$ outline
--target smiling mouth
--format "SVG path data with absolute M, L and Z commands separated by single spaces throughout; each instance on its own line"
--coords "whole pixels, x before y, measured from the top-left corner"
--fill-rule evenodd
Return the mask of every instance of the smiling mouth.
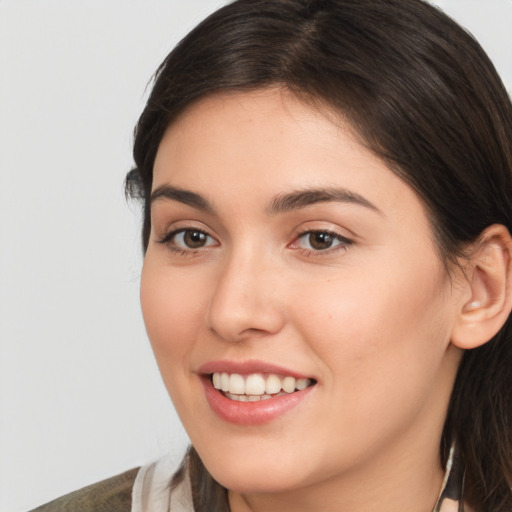
M 290 394 L 303 390 L 315 384 L 315 380 L 307 378 L 297 378 L 290 376 L 282 376 L 275 374 L 267 374 L 255 373 L 247 375 L 243 375 L 235 373 L 215 372 L 209 375 L 214 388 L 220 391 L 227 398 L 231 400 L 243 402 L 256 402 Z

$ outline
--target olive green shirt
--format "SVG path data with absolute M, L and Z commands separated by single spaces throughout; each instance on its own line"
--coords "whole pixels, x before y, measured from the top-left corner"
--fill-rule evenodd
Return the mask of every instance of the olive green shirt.
M 132 504 L 132 490 L 139 468 L 135 468 L 126 472 L 86 487 L 56 499 L 31 511 L 32 512 L 130 512 Z

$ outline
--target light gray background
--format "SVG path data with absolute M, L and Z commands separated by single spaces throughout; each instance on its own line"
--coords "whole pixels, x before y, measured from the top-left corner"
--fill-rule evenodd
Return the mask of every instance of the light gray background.
M 143 106 L 147 80 L 168 51 L 197 22 L 223 2 L 219 0 L 112 0 L 108 1 L 50 0 L 0 0 L 0 512 L 20 512 L 90 483 L 152 460 L 170 450 L 178 461 L 186 445 L 186 438 L 162 385 L 146 338 L 139 308 L 138 293 L 141 259 L 137 205 L 127 206 L 121 184 L 131 164 L 132 129 Z M 512 0 L 440 0 L 436 2 L 471 30 L 491 55 L 508 86 L 512 91 Z

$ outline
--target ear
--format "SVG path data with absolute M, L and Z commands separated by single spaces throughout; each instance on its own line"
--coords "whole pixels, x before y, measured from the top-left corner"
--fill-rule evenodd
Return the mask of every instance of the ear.
M 502 225 L 492 225 L 485 230 L 475 245 L 465 267 L 465 272 L 460 304 L 451 339 L 452 344 L 463 349 L 472 349 L 484 344 L 497 334 L 506 321 L 512 310 L 512 239 L 506 227 Z

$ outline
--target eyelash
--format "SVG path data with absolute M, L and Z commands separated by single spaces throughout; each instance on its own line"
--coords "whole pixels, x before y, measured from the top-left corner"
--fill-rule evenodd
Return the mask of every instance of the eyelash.
M 171 231 L 165 234 L 161 239 L 156 241 L 160 244 L 167 245 L 170 251 L 180 256 L 193 256 L 206 247 L 210 247 L 210 245 L 203 246 L 198 248 L 185 248 L 173 245 L 173 239 L 177 236 L 181 234 L 185 235 L 188 233 L 194 233 L 202 235 L 213 240 L 215 239 L 205 231 L 201 229 L 195 228 L 189 227 L 191 228 L 179 228 Z
M 338 242 L 337 244 L 323 250 L 316 250 L 312 249 L 298 248 L 304 256 L 311 256 L 315 257 L 333 253 L 339 251 L 345 251 L 349 246 L 354 244 L 353 241 L 333 231 L 321 229 L 309 229 L 299 233 L 294 241 L 291 245 L 297 245 L 300 241 L 308 236 L 315 235 L 327 235 L 333 238 L 333 243 Z
M 287 247 L 292 247 L 297 246 L 297 250 L 304 256 L 309 257 L 315 257 L 333 253 L 341 250 L 345 250 L 355 242 L 333 231 L 320 229 L 316 230 L 309 229 L 298 233 L 294 241 Z M 196 228 L 185 228 L 174 229 L 166 234 L 160 239 L 156 241 L 160 244 L 165 245 L 174 253 L 180 256 L 193 256 L 204 249 L 214 245 L 215 244 L 206 245 L 196 248 L 189 247 L 185 248 L 173 245 L 173 239 L 180 234 L 184 236 L 188 233 L 193 233 L 202 235 L 213 240 L 216 240 L 204 230 Z M 299 247 L 300 240 L 313 235 L 326 235 L 332 238 L 333 243 L 338 242 L 333 246 L 323 249 L 308 249 Z

